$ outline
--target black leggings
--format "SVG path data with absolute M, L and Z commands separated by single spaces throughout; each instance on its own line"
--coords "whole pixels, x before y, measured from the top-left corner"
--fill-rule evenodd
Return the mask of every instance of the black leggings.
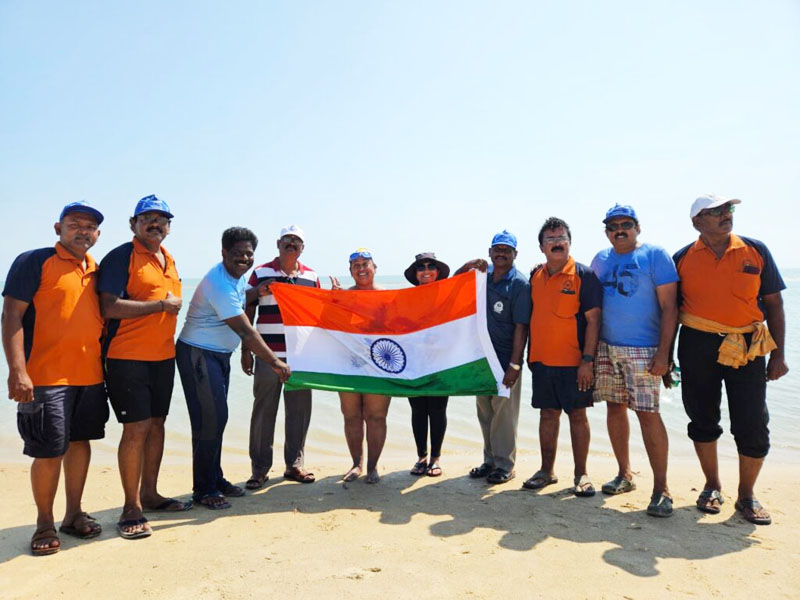
M 431 457 L 439 457 L 441 453 L 441 448 L 445 433 L 447 424 L 446 410 L 449 397 L 438 397 L 423 396 L 408 398 L 412 411 L 412 427 L 419 457 L 427 454 L 428 421 L 430 419 Z

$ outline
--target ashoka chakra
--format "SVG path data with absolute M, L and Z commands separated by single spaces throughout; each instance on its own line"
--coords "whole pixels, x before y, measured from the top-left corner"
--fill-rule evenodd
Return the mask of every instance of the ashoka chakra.
M 374 364 L 384 371 L 395 374 L 404 371 L 406 364 L 406 357 L 405 353 L 399 344 L 387 338 L 381 338 L 374 341 L 370 348 L 370 354 Z

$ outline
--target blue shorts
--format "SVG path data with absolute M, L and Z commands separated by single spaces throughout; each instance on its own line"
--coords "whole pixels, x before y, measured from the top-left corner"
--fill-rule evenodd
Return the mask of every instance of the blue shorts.
M 593 392 L 592 388 L 585 391 L 579 391 L 577 381 L 577 367 L 551 367 L 539 362 L 529 363 L 532 374 L 532 407 L 539 409 L 552 409 L 563 410 L 568 413 L 574 409 L 579 409 L 593 406 Z
M 31 403 L 18 403 L 17 422 L 19 432 L 24 442 L 23 454 L 36 458 L 53 458 L 65 455 L 71 441 L 83 441 L 103 438 L 105 433 L 104 428 L 109 416 L 109 412 L 104 385 L 102 383 L 89 386 L 34 386 L 34 399 Z

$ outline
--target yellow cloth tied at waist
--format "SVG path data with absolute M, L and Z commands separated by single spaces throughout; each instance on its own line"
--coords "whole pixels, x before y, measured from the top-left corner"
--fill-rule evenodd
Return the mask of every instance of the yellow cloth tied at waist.
M 759 321 L 742 327 L 732 327 L 707 319 L 683 312 L 679 312 L 679 322 L 683 325 L 701 331 L 726 335 L 719 349 L 717 362 L 723 365 L 737 368 L 760 356 L 764 356 L 771 351 L 777 348 L 777 344 L 772 337 L 765 323 Z M 747 347 L 743 333 L 753 333 L 749 350 Z

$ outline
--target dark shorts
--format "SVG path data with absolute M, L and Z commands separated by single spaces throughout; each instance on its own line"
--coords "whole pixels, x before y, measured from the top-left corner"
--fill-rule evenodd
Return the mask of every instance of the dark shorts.
M 764 357 L 760 357 L 737 369 L 719 364 L 717 360 L 719 347 L 724 337 L 712 333 L 708 333 L 681 326 L 678 353 L 681 370 L 681 387 L 683 404 L 690 421 L 688 425 L 688 435 L 694 442 L 715 442 L 723 432 L 720 423 L 721 389 L 724 381 L 728 401 L 731 429 L 739 454 L 754 458 L 764 458 L 769 449 L 768 413 L 766 403 L 766 362 Z M 751 334 L 747 334 L 744 339 L 749 346 Z
M 66 453 L 70 442 L 102 439 L 105 433 L 104 428 L 109 416 L 104 384 L 100 383 L 92 386 L 38 386 L 34 388 L 34 399 L 31 403 L 18 403 L 17 421 L 18 429 L 24 442 L 24 454 L 36 458 L 52 458 L 62 456 Z
M 528 364 L 532 372 L 532 407 L 539 409 L 558 409 L 569 413 L 571 410 L 589 407 L 593 405 L 593 390 L 579 391 L 577 384 L 577 367 L 551 367 L 538 362 Z
M 111 405 L 119 422 L 124 424 L 146 420 L 155 417 L 166 417 L 169 411 L 175 375 L 175 359 L 159 361 L 144 361 L 117 359 L 106 359 L 105 364 L 105 376 Z

